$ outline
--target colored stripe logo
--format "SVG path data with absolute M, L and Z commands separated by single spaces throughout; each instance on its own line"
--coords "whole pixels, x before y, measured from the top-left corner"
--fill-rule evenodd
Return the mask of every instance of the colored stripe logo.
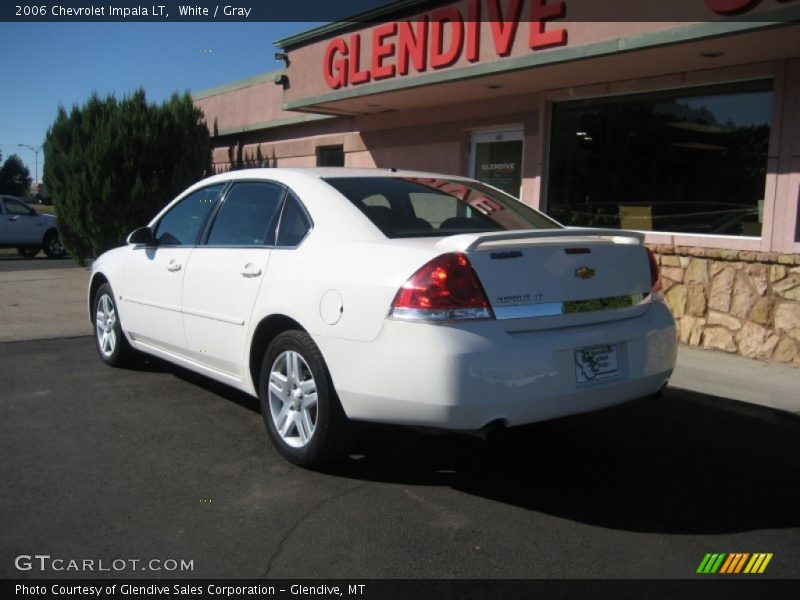
M 696 573 L 701 574 L 760 574 L 765 572 L 767 566 L 773 557 L 773 553 L 707 553 L 704 557 L 697 569 Z

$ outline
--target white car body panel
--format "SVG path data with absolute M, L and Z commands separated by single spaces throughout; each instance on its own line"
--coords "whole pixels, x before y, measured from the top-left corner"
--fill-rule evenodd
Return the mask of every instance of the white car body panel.
M 619 231 L 558 229 L 389 240 L 353 204 L 319 178 L 326 176 L 432 177 L 426 173 L 346 169 L 254 169 L 215 176 L 194 185 L 151 220 L 152 227 L 171 206 L 196 189 L 221 181 L 263 179 L 284 184 L 298 196 L 314 224 L 312 230 L 297 248 L 263 247 L 244 248 L 190 247 L 147 249 L 130 245 L 107 252 L 93 264 L 93 277 L 104 277 L 114 290 L 123 330 L 132 346 L 255 395 L 257 389 L 250 372 L 251 341 L 259 322 L 278 314 L 293 319 L 312 336 L 324 357 L 345 413 L 352 419 L 476 431 L 494 421 L 517 425 L 592 410 L 654 394 L 665 384 L 674 367 L 676 351 L 675 324 L 665 304 L 649 290 L 650 276 L 640 234 Z M 392 302 L 403 283 L 429 260 L 452 250 L 464 252 L 471 261 L 495 310 L 513 317 L 458 323 L 402 322 L 389 317 Z M 620 372 L 614 379 L 584 384 L 575 383 L 574 350 L 597 345 L 614 345 Z M 538 305 L 558 306 L 565 288 L 572 300 L 634 295 L 634 306 L 590 313 L 528 315 L 524 312 Z M 588 283 L 573 276 L 577 267 L 588 264 L 581 255 L 567 255 L 565 247 L 589 247 L 593 261 L 589 266 L 603 275 Z M 522 255 L 509 260 L 493 260 L 490 253 L 511 248 Z M 178 271 L 168 269 L 171 261 L 182 266 Z M 522 264 L 526 273 L 524 281 L 518 276 Z
M 117 305 L 128 335 L 132 339 L 173 352 L 183 353 L 186 344 L 181 303 L 184 277 L 192 247 L 170 247 L 150 249 L 139 247 L 129 247 L 129 252 L 125 259 L 123 280 L 118 283 L 112 282 L 112 287 L 118 295 Z
M 207 248 L 194 250 L 189 259 L 183 283 L 182 303 L 183 319 L 189 358 L 242 380 L 248 375 L 243 354 L 251 328 L 251 318 L 258 293 L 263 282 L 272 249 L 260 248 Z
M 676 344 L 671 315 L 663 302 L 653 302 L 641 316 L 614 322 L 612 326 L 603 323 L 564 329 L 506 331 L 498 321 L 491 321 L 455 326 L 442 326 L 387 320 L 378 341 L 367 345 L 333 338 L 320 338 L 316 340 L 328 362 L 343 406 L 350 417 L 355 419 L 462 430 L 476 430 L 496 420 L 511 426 L 594 410 L 654 394 L 666 383 L 675 360 Z M 576 348 L 603 344 L 618 344 L 621 373 L 615 380 L 581 385 L 575 383 L 573 353 Z

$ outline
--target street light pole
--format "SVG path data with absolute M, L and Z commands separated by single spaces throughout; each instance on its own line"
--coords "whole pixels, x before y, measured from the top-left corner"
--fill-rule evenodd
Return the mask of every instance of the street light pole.
M 38 153 L 42 150 L 42 146 L 35 147 L 30 145 L 20 143 L 18 146 L 21 147 L 25 147 L 29 149 L 35 153 L 35 176 L 34 183 L 38 184 Z

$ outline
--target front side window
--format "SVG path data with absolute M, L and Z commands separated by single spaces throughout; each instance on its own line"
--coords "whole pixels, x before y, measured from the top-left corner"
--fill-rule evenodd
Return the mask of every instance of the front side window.
M 759 81 L 740 84 L 609 99 L 564 102 L 553 105 L 547 213 L 567 225 L 607 227 L 666 232 L 744 236 L 761 236 L 768 149 L 772 116 L 772 81 Z
M 192 193 L 183 199 L 169 210 L 159 221 L 154 232 L 158 245 L 167 246 L 193 245 L 197 244 L 203 228 L 210 213 L 216 202 L 217 198 L 224 187 L 224 183 L 203 188 Z
M 235 184 L 227 194 L 215 219 L 207 240 L 207 245 L 246 246 L 273 245 L 278 212 L 285 188 L 276 184 L 264 182 L 243 182 Z
M 389 238 L 446 236 L 465 233 L 517 230 L 559 228 L 559 224 L 524 204 L 482 183 L 443 179 L 391 177 L 343 177 L 324 180 L 346 197 L 360 210 Z M 385 203 L 373 201 L 379 196 L 385 199 Z
M 24 216 L 35 216 L 36 212 L 31 208 L 19 201 L 12 198 L 6 198 L 5 201 L 6 212 L 11 215 Z

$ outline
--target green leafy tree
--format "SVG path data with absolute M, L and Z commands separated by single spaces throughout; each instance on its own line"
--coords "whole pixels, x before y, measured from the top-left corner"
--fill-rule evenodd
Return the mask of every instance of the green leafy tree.
M 0 193 L 17 196 L 23 196 L 28 195 L 32 181 L 29 169 L 25 166 L 20 158 L 15 154 L 11 154 L 5 161 L 0 168 Z
M 209 172 L 211 151 L 209 133 L 201 110 L 194 106 L 188 93 L 174 95 L 165 103 L 159 105 L 148 103 L 142 89 L 118 101 L 113 95 L 102 99 L 95 94 L 82 106 L 74 106 L 69 113 L 60 106 L 56 119 L 47 132 L 44 147 L 45 164 L 43 181 L 55 202 L 61 241 L 81 265 L 87 257 L 97 256 L 106 250 L 121 245 L 130 231 L 147 223 L 168 201 Z

